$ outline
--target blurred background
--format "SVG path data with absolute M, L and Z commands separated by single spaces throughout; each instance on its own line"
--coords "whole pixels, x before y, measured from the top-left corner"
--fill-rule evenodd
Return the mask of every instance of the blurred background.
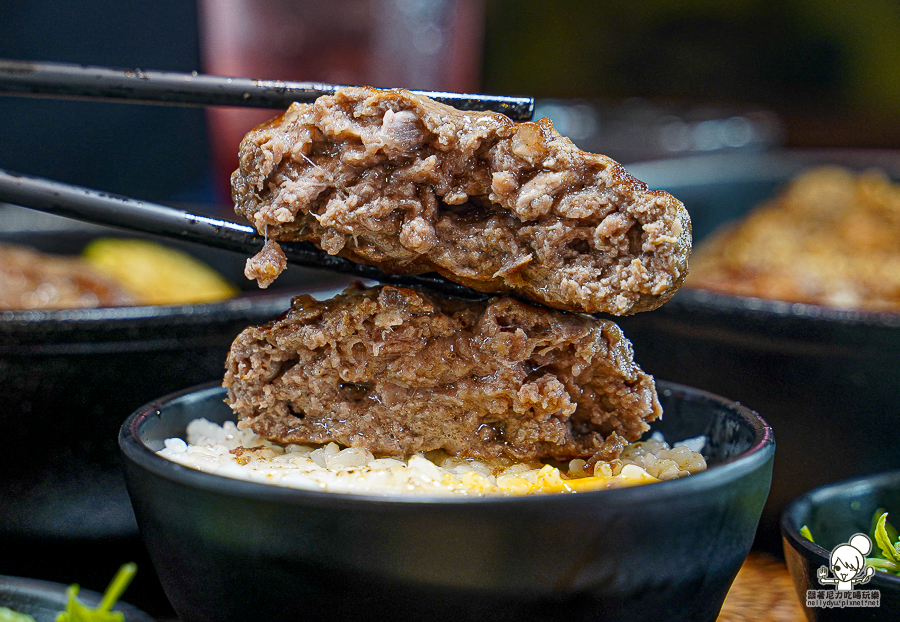
M 775 147 L 900 147 L 900 4 L 892 0 L 677 0 L 640 0 L 624 4 L 576 0 L 554 3 L 523 0 L 348 0 L 323 3 L 299 0 L 158 0 L 149 11 L 144 3 L 103 0 L 62 3 L 45 0 L 0 0 L 0 58 L 28 59 L 275 79 L 293 79 L 523 95 L 538 97 L 537 116 L 547 116 L 580 146 L 628 162 L 702 152 Z M 193 204 L 212 213 L 231 214 L 226 177 L 235 166 L 238 140 L 251 126 L 272 115 L 271 111 L 212 110 L 0 97 L 0 167 L 150 200 Z

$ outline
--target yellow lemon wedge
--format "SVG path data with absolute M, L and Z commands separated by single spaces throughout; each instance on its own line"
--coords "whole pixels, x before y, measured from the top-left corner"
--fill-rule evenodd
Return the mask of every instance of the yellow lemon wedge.
M 238 294 L 238 289 L 207 265 L 185 253 L 156 243 L 142 240 L 109 238 L 98 238 L 90 243 L 82 253 L 84 259 L 96 270 L 113 279 L 138 299 L 139 304 L 154 305 L 181 304 L 214 302 L 230 298 Z

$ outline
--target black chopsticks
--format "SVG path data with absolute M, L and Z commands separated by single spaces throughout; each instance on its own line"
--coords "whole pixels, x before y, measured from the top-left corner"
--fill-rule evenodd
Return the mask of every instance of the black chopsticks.
M 252 255 L 262 248 L 264 240 L 251 226 L 191 213 L 167 206 L 132 199 L 46 179 L 0 170 L 0 201 L 81 221 L 149 234 L 158 237 L 191 242 Z M 435 274 L 413 275 L 389 275 L 374 267 L 358 264 L 341 257 L 329 255 L 307 242 L 279 242 L 289 262 L 296 265 L 342 273 L 391 284 L 423 287 L 449 295 L 468 298 L 484 297 L 477 292 Z
M 315 82 L 286 82 L 157 71 L 129 70 L 56 63 L 0 59 L 0 95 L 188 106 L 225 106 L 285 109 L 293 102 L 311 102 L 322 95 L 332 94 L 342 86 Z M 225 249 L 251 255 L 262 249 L 265 240 L 250 226 L 186 212 L 171 207 L 140 201 L 46 179 L 0 170 L 0 201 L 86 222 Z M 297 265 L 348 274 L 392 284 L 424 287 L 450 295 L 472 298 L 484 296 L 469 288 L 452 282 L 434 273 L 422 275 L 389 275 L 374 267 L 358 264 L 341 257 L 331 256 L 309 243 L 279 242 L 289 262 Z M 502 113 L 517 121 L 531 120 L 534 109 L 534 98 L 422 91 L 412 91 L 464 110 L 490 110 Z
M 68 64 L 0 59 L 0 94 L 6 95 L 69 99 L 114 100 L 133 103 L 205 106 L 229 106 L 285 109 L 293 102 L 311 102 L 321 95 L 332 94 L 342 86 L 313 82 L 272 81 L 189 73 L 117 69 Z M 463 110 L 490 110 L 502 113 L 517 121 L 531 120 L 534 109 L 534 98 L 423 91 L 413 91 Z

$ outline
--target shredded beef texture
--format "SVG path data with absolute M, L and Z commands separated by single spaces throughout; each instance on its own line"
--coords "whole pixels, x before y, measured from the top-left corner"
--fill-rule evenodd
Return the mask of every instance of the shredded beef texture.
M 252 130 L 240 144 L 240 167 L 231 177 L 236 211 L 274 241 L 308 240 L 328 252 L 393 273 L 413 274 L 435 271 L 454 281 L 486 293 L 516 292 L 546 305 L 564 310 L 622 315 L 655 308 L 667 301 L 685 279 L 691 244 L 690 219 L 682 203 L 664 191 L 652 191 L 609 157 L 580 151 L 570 140 L 559 135 L 548 119 L 518 124 L 498 113 L 461 111 L 407 91 L 349 87 L 309 104 L 294 104 L 282 115 Z
M 625 441 L 637 440 L 661 412 L 653 379 L 634 363 L 631 345 L 616 324 L 587 316 L 540 308 L 506 296 L 481 302 L 461 301 L 407 288 L 352 286 L 342 294 L 323 303 L 301 295 L 284 316 L 268 324 L 244 330 L 233 343 L 227 359 L 224 383 L 228 390 L 228 400 L 241 426 L 279 443 L 335 442 L 352 447 L 364 447 L 379 455 L 397 455 L 442 448 L 451 454 L 487 458 L 535 459 L 616 458 Z
M 248 279 L 257 281 L 260 288 L 267 288 L 287 266 L 287 259 L 283 251 L 279 245 L 273 241 L 267 239 L 262 250 L 256 255 L 248 260 L 245 267 L 244 274 Z

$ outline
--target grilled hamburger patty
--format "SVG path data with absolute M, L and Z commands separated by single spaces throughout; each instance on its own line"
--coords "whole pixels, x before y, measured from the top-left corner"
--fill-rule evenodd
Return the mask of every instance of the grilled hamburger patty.
M 286 113 L 252 130 L 241 143 L 239 169 L 231 176 L 235 209 L 271 240 L 265 252 L 248 262 L 247 275 L 265 286 L 285 267 L 276 241 L 308 240 L 328 252 L 393 273 L 421 273 L 435 271 L 454 281 L 483 292 L 515 292 L 554 308 L 621 315 L 656 308 L 670 298 L 686 277 L 691 241 L 689 217 L 682 203 L 665 192 L 650 190 L 609 157 L 584 152 L 554 130 L 549 119 L 517 124 L 499 113 L 464 112 L 407 91 L 350 87 L 310 104 L 293 104 Z
M 613 322 L 541 308 L 507 297 L 480 302 L 462 301 L 407 288 L 354 286 L 329 301 L 317 302 L 307 295 L 296 298 L 289 313 L 268 324 L 246 329 L 234 341 L 227 359 L 225 380 L 230 405 L 239 418 L 239 425 L 278 443 L 334 442 L 353 447 L 366 447 L 376 454 L 393 455 L 444 448 L 448 453 L 485 458 L 505 457 L 520 460 L 590 458 L 614 459 L 626 441 L 635 441 L 661 412 L 653 379 L 633 362 L 631 344 Z

